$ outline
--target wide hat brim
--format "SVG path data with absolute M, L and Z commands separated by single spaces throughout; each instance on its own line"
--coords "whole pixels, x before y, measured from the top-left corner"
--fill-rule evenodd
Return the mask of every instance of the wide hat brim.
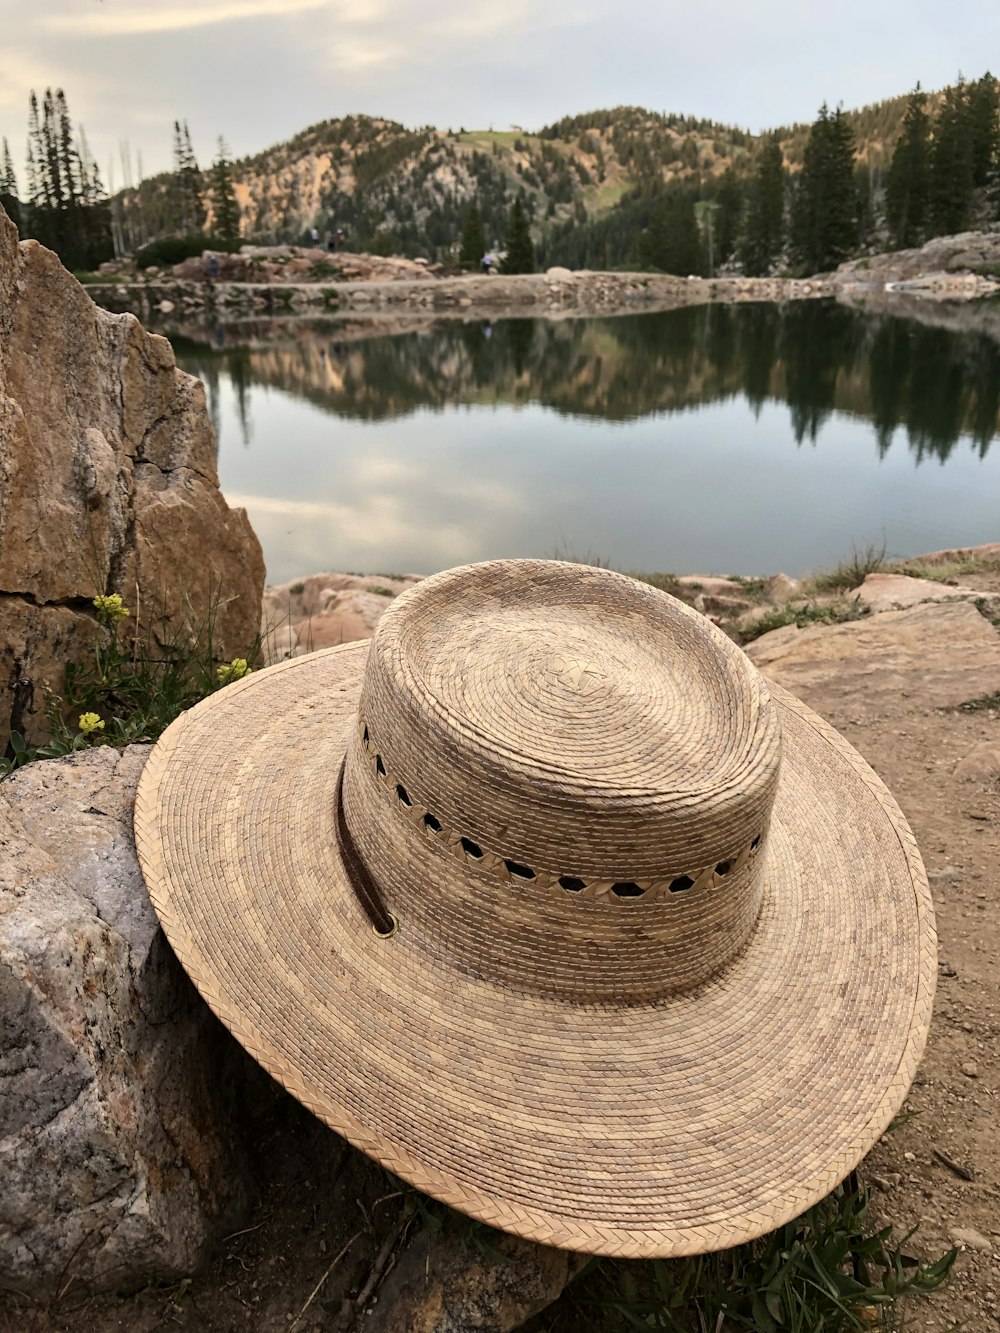
M 594 1253 L 632 1257 L 681 1256 L 745 1243 L 799 1215 L 843 1180 L 885 1130 L 906 1096 L 926 1041 L 936 972 L 935 931 L 926 877 L 911 830 L 883 783 L 844 738 L 803 704 L 772 684 L 784 734 L 781 774 L 771 822 L 763 910 L 752 938 L 735 962 L 697 990 L 648 1004 L 581 1004 L 513 991 L 459 972 L 430 938 L 414 938 L 404 925 L 391 940 L 376 939 L 344 870 L 336 836 L 335 785 L 356 715 L 368 644 L 325 650 L 270 668 L 227 687 L 180 717 L 158 742 L 141 777 L 135 810 L 136 843 L 150 895 L 171 946 L 210 1007 L 265 1069 L 330 1127 L 413 1186 L 481 1221 L 538 1242 Z

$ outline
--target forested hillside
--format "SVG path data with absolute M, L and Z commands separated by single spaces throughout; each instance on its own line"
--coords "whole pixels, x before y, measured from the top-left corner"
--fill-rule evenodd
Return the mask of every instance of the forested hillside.
M 817 271 L 853 256 L 1000 219 L 1000 98 L 997 81 L 988 74 L 934 94 L 915 92 L 855 110 L 822 108 L 813 125 L 790 125 L 762 135 L 711 121 L 623 106 L 567 117 L 536 132 L 411 129 L 392 121 L 360 115 L 324 121 L 251 157 L 231 162 L 222 139 L 211 167 L 198 165 L 185 122 L 174 122 L 174 169 L 116 194 L 109 211 L 114 250 L 127 254 L 167 235 L 185 239 L 192 251 L 205 244 L 316 242 L 354 249 L 417 256 L 447 263 L 478 263 L 478 247 L 504 254 L 512 218 L 529 229 L 532 246 L 518 245 L 518 266 L 645 267 L 683 273 Z M 61 202 L 40 186 L 38 164 L 19 201 L 16 174 L 8 157 L 0 157 L 0 194 L 20 210 L 22 231 L 41 220 L 52 237 Z M 70 143 L 69 113 L 52 131 L 59 143 Z

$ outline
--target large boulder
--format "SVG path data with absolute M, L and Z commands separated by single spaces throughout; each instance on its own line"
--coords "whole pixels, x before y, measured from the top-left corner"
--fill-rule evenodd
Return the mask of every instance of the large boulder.
M 995 691 L 1000 677 L 1000 635 L 972 604 L 962 601 L 920 604 L 904 610 L 886 612 L 846 624 L 803 627 L 788 626 L 766 633 L 748 645 L 746 651 L 761 672 L 800 697 L 835 724 L 899 717 L 916 709 L 950 708 Z
M 213 435 L 201 383 L 177 370 L 168 341 L 146 333 L 132 315 L 113 315 L 98 308 L 54 254 L 31 240 L 19 244 L 14 226 L 0 207 L 0 754 L 14 728 L 36 744 L 47 737 L 46 686 L 59 692 L 65 662 L 87 660 L 96 634 L 91 601 L 98 594 L 119 593 L 134 612 L 130 624 L 160 647 L 187 639 L 193 628 L 214 617 L 214 641 L 220 657 L 245 656 L 256 635 L 264 574 L 261 549 L 243 510 L 230 510 L 219 491 Z
M 122 753 L 107 746 L 28 766 L 0 783 L 0 1216 L 0 1285 L 36 1296 L 73 1286 L 74 1290 L 129 1286 L 191 1272 L 220 1228 L 239 1226 L 250 1176 L 238 1145 L 232 1104 L 247 1094 L 259 1072 L 202 1002 L 167 946 L 148 899 L 135 855 L 132 828 L 134 793 L 149 747 L 133 746 Z

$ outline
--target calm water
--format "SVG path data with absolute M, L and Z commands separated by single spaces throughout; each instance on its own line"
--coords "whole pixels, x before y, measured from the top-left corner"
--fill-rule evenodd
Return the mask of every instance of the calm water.
M 321 569 L 425 573 L 468 560 L 520 555 L 591 554 L 625 569 L 795 574 L 834 563 L 855 545 L 877 542 L 897 556 L 1000 539 L 1000 337 L 953 332 L 824 304 L 711 307 L 605 320 L 570 321 L 512 320 L 374 337 L 333 321 L 260 323 L 175 340 L 180 365 L 205 379 L 219 434 L 219 475 L 229 502 L 245 506 L 264 547 L 269 581 L 278 582 Z

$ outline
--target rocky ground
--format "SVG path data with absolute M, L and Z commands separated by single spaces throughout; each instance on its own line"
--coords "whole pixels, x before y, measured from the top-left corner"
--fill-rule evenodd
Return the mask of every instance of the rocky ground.
M 878 569 L 875 555 L 811 581 L 648 576 L 708 614 L 741 642 L 763 673 L 794 691 L 841 730 L 888 783 L 915 830 L 935 893 L 940 941 L 939 989 L 928 1051 L 906 1106 L 908 1117 L 878 1145 L 861 1169 L 881 1218 L 902 1233 L 919 1226 L 907 1248 L 931 1258 L 953 1245 L 960 1250 L 954 1274 L 942 1291 L 907 1308 L 905 1327 L 913 1333 L 996 1333 L 1000 1327 L 1000 1151 L 995 1112 L 1000 1085 L 1000 1016 L 995 961 L 1000 949 L 1000 555 L 999 544 L 970 551 L 936 552 L 897 570 Z M 503 1262 L 496 1236 L 477 1248 L 467 1233 L 427 1230 L 418 1205 L 291 1101 L 262 1083 L 258 1107 L 244 1131 L 259 1193 L 253 1214 L 218 1246 L 208 1271 L 122 1297 L 87 1298 L 68 1281 L 46 1305 L 10 1294 L 0 1302 L 0 1331 L 76 1330 L 149 1332 L 170 1327 L 215 1331 L 325 1330 L 418 1333 L 511 1329 L 555 1295 L 572 1275 L 572 1261 L 554 1252 L 514 1246 L 515 1263 Z M 271 627 L 270 654 L 277 657 L 369 634 L 382 609 L 417 576 L 318 575 L 265 592 L 264 622 Z M 88 797 L 87 817 L 107 808 Z
M 213 255 L 187 260 L 170 270 L 148 269 L 139 274 L 120 263 L 89 289 L 97 302 L 115 311 L 130 310 L 146 318 L 156 313 L 196 316 L 210 306 L 220 317 L 251 313 L 420 311 L 475 312 L 477 318 L 498 318 L 514 313 L 599 315 L 666 309 L 709 302 L 787 301 L 835 296 L 853 300 L 883 296 L 888 288 L 922 301 L 965 302 L 1000 292 L 1000 234 L 968 233 L 933 240 L 920 250 L 889 253 L 847 263 L 834 273 L 805 279 L 722 276 L 712 279 L 653 273 L 603 273 L 551 268 L 544 273 L 523 276 L 463 274 L 418 260 L 286 247 L 244 247 L 240 255 Z M 218 280 L 209 280 L 210 257 L 218 267 Z

